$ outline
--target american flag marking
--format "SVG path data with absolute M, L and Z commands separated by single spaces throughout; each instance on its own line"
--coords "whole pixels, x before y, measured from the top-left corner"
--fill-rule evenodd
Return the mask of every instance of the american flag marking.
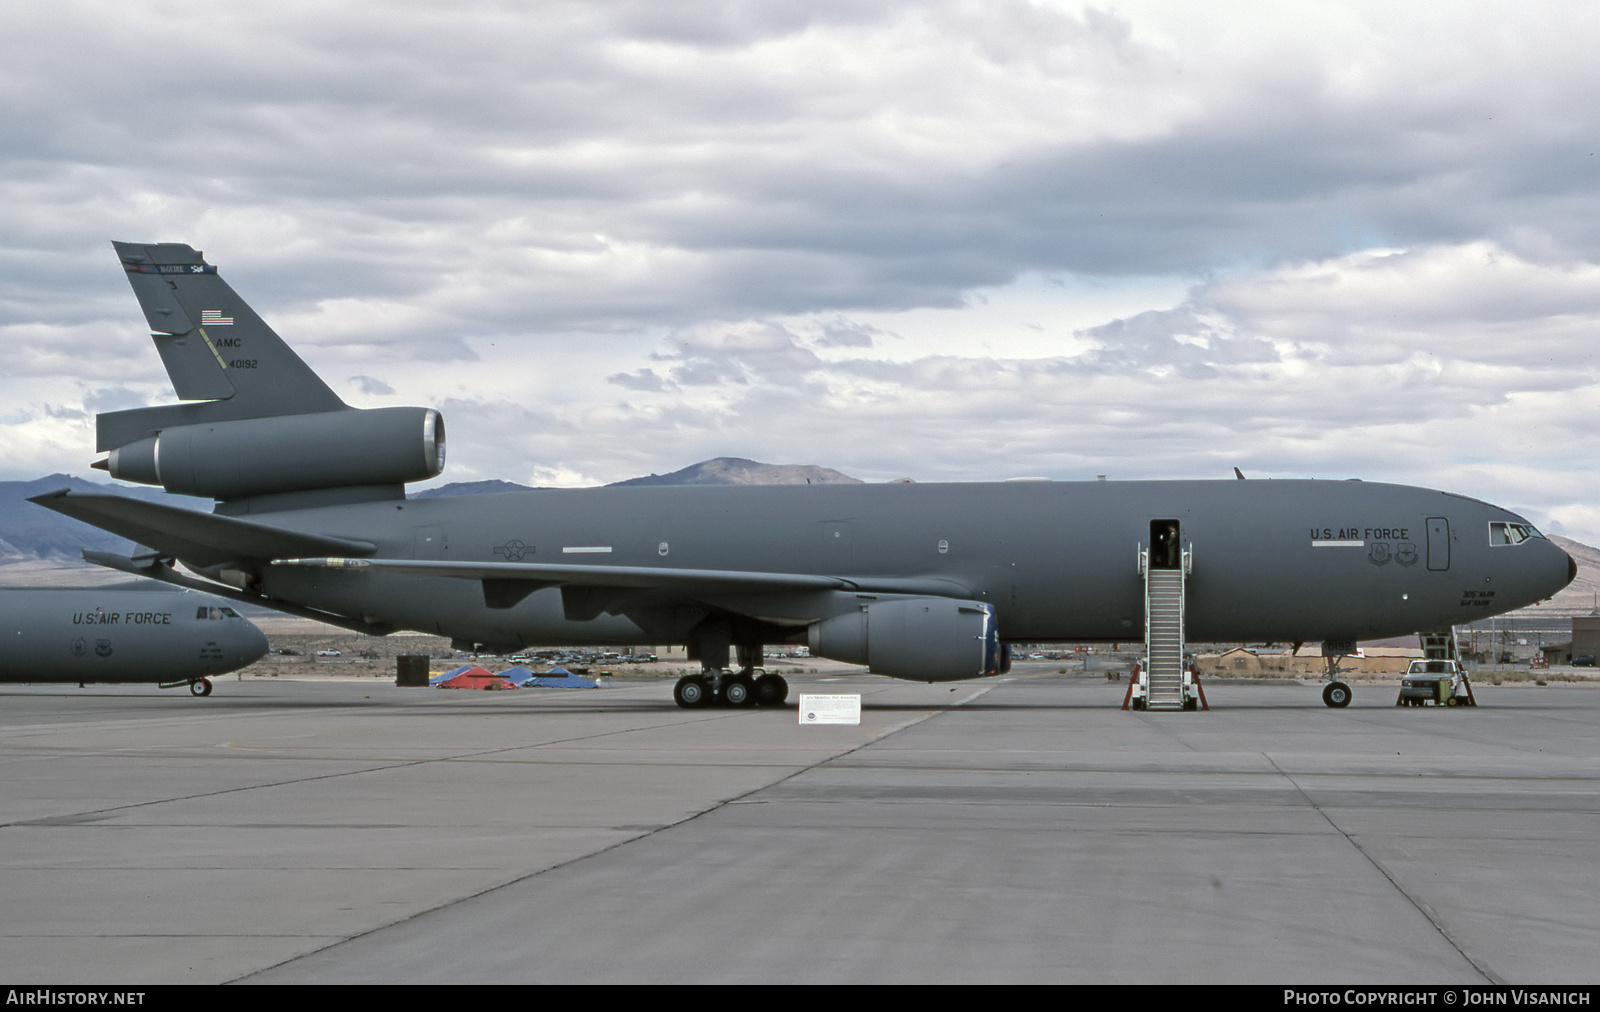
M 201 325 L 206 326 L 217 326 L 232 325 L 234 321 L 232 317 L 222 315 L 222 311 L 215 309 L 201 309 Z

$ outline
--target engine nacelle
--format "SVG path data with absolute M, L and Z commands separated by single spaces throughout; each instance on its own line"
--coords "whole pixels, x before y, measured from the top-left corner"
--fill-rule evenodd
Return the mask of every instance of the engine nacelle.
M 113 478 L 159 486 L 170 492 L 227 500 L 263 494 L 355 486 L 400 484 L 427 479 L 442 473 L 445 461 L 445 432 L 441 414 L 432 409 L 405 407 L 345 410 L 174 426 L 111 451 L 106 466 Z
M 986 603 L 929 597 L 872 601 L 854 612 L 827 619 L 809 626 L 809 647 L 814 656 L 867 665 L 872 672 L 909 680 L 932 681 L 960 680 L 1000 673 L 1002 657 L 994 608 Z

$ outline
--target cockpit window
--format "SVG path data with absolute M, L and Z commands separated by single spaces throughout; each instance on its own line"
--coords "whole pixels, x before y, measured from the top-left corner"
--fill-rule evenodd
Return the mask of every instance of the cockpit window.
M 224 606 L 220 610 L 225 617 L 235 619 L 240 618 L 240 615 L 232 608 Z
M 1545 537 L 1531 525 L 1506 522 L 1489 522 L 1489 542 L 1491 546 L 1517 545 L 1531 539 Z

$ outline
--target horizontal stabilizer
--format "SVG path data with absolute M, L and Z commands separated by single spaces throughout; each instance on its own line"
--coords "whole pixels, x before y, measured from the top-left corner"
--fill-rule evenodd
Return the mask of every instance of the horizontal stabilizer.
M 191 566 L 209 566 L 239 559 L 269 560 L 286 556 L 335 551 L 357 556 L 377 550 L 372 543 L 330 536 L 291 532 L 242 520 L 104 493 L 83 493 L 63 489 L 30 498 L 34 503 L 148 547 L 161 555 L 179 558 Z
M 83 550 L 82 555 L 86 562 L 134 575 L 230 599 L 245 604 L 259 606 L 366 634 L 382 636 L 394 631 L 393 626 L 327 612 L 267 597 L 210 581 L 197 579 L 178 572 L 159 560 L 141 556 L 130 558 L 111 553 Z
M 952 580 L 941 578 L 900 578 L 836 577 L 823 575 L 653 567 L 495 562 L 464 562 L 326 557 L 322 558 L 279 558 L 273 565 L 306 566 L 488 581 L 527 581 L 539 585 L 611 587 L 712 595 L 743 593 L 797 591 L 840 591 L 970 598 L 973 591 Z

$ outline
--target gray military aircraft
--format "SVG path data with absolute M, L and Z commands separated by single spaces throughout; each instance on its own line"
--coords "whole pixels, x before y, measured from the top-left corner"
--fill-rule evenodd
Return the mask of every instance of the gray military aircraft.
M 198 593 L 152 585 L 146 589 L 86 588 L 0 588 L 0 683 L 158 683 L 163 689 L 186 684 L 197 697 L 211 694 L 211 677 L 240 669 L 265 655 L 269 645 L 262 631 L 221 600 Z
M 103 565 L 376 634 L 403 628 L 450 636 L 463 648 L 686 643 L 704 670 L 675 686 L 679 705 L 782 703 L 788 686 L 760 669 L 765 644 L 808 644 L 813 652 L 899 678 L 933 681 L 980 677 L 1006 669 L 1006 642 L 1136 641 L 1146 637 L 1150 573 L 1190 573 L 1178 625 L 1192 641 L 1322 641 L 1325 651 L 1351 652 L 1354 641 L 1448 628 L 1545 599 L 1572 580 L 1576 563 L 1519 516 L 1473 498 L 1420 488 L 1352 481 L 1262 480 L 601 488 L 406 500 L 404 485 L 442 473 L 445 424 L 432 408 L 350 408 L 244 303 L 197 251 L 184 244 L 114 244 L 181 403 L 98 415 L 99 466 L 118 478 L 217 501 L 210 515 L 104 494 L 58 491 L 32 501 L 148 546 L 131 558 L 84 553 Z M 1323 695 L 1331 706 L 1349 702 L 1349 689 L 1335 681 Z

